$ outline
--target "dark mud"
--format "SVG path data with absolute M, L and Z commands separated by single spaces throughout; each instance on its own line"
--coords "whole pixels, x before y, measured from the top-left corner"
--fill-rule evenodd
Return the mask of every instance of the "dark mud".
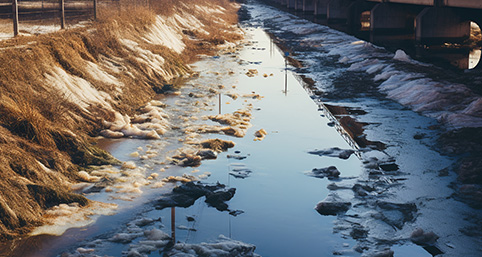
M 458 157 L 458 161 L 454 164 L 453 169 L 457 174 L 459 183 L 455 184 L 459 197 L 475 208 L 482 209 L 482 128 L 465 128 L 457 130 L 449 131 L 441 134 L 437 141 L 438 146 L 441 152 L 445 154 Z

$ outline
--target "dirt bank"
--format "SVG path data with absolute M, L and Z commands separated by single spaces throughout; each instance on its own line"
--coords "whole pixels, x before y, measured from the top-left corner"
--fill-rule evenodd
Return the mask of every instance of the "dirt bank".
M 236 26 L 238 5 L 227 0 L 179 1 L 166 1 L 152 2 L 150 10 L 125 6 L 122 11 L 105 9 L 101 10 L 100 19 L 86 27 L 37 36 L 21 37 L 0 42 L 0 171 L 0 240 L 10 239 L 29 232 L 35 226 L 42 224 L 45 210 L 60 204 L 77 202 L 81 205 L 90 205 L 89 201 L 83 196 L 72 192 L 71 185 L 87 179 L 81 171 L 88 169 L 90 165 L 113 164 L 119 162 L 95 146 L 95 138 L 105 126 L 119 117 L 127 117 L 137 114 L 140 107 L 157 95 L 171 90 L 179 77 L 190 76 L 189 63 L 195 60 L 198 54 L 210 54 L 220 49 L 230 47 L 230 43 L 243 37 Z M 146 127 L 145 134 L 151 135 L 159 133 Z M 125 133 L 120 136 L 130 136 Z

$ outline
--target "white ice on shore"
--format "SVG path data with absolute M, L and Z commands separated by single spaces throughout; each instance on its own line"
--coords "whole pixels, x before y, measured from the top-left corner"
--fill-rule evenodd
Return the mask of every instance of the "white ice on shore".
M 126 115 L 122 116 L 119 112 L 115 112 L 115 120 L 112 122 L 104 121 L 104 130 L 100 132 L 101 135 L 108 138 L 117 138 L 126 137 L 152 139 L 158 139 L 171 128 L 168 119 L 169 115 L 160 107 L 164 105 L 158 101 L 150 102 L 150 103 L 142 109 L 143 113 L 132 118 Z
M 96 218 L 102 215 L 113 215 L 118 205 L 96 202 L 92 202 L 86 207 L 80 207 L 78 203 L 62 204 L 53 207 L 45 212 L 44 219 L 45 225 L 36 228 L 29 234 L 32 236 L 43 234 L 56 235 L 58 236 L 63 234 L 67 229 L 75 227 L 83 227 L 95 222 Z

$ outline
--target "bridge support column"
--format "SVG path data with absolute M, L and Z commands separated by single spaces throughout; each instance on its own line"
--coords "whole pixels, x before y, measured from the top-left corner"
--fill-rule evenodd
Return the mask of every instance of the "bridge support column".
M 303 11 L 309 13 L 313 13 L 314 11 L 315 4 L 316 0 L 303 0 Z
M 303 9 L 303 4 L 304 0 L 295 0 L 295 10 L 297 10 L 302 11 Z
M 416 17 L 416 41 L 421 44 L 425 45 L 438 44 L 442 44 L 447 42 L 454 43 L 459 43 L 466 39 L 470 36 L 470 21 L 463 18 L 452 8 L 436 7 L 427 7 Z
M 343 23 L 347 21 L 349 17 L 349 8 L 352 2 L 349 0 L 330 0 L 327 6 L 327 22 L 330 23 Z
M 366 40 L 370 39 L 369 38 L 370 11 L 376 4 L 376 3 L 363 0 L 356 0 L 350 4 L 349 9 L 349 14 L 347 22 L 348 31 L 356 36 Z
M 328 4 L 330 0 L 315 0 L 314 13 L 314 15 L 322 17 L 327 17 L 327 10 Z
M 370 41 L 374 43 L 400 42 L 405 41 L 412 41 L 415 37 L 415 32 L 414 23 L 417 15 L 421 10 L 422 7 L 408 7 L 405 5 L 386 3 L 380 3 L 373 7 L 370 14 Z
M 287 0 L 287 8 L 294 9 L 295 9 L 295 5 L 297 0 Z

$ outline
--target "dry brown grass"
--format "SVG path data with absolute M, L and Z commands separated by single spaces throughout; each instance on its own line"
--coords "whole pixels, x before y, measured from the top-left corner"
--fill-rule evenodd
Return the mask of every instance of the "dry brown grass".
M 81 108 L 66 95 L 46 83 L 45 74 L 52 72 L 52 67 L 60 67 L 70 75 L 87 81 L 96 89 L 107 93 L 114 99 L 109 103 L 118 111 L 125 114 L 134 114 L 138 108 L 163 91 L 164 84 L 175 84 L 175 81 L 166 81 L 161 72 L 140 61 L 139 54 L 130 50 L 122 43 L 122 38 L 137 41 L 140 47 L 165 58 L 164 69 L 173 74 L 183 75 L 188 72 L 187 63 L 195 60 L 199 54 L 213 53 L 218 45 L 227 41 L 234 41 L 240 38 L 239 34 L 230 32 L 231 26 L 237 23 L 236 8 L 227 0 L 150 0 L 150 8 L 128 0 L 121 0 L 121 10 L 114 8 L 101 8 L 98 21 L 90 27 L 75 29 L 31 37 L 20 37 L 0 42 L 0 241 L 25 233 L 33 226 L 40 224 L 43 210 L 59 203 L 79 202 L 85 205 L 86 199 L 68 191 L 67 182 L 81 180 L 76 174 L 81 167 L 117 162 L 107 153 L 92 146 L 90 136 L 96 136 L 102 128 L 101 119 L 111 120 L 114 113 L 101 106 L 91 105 L 86 110 Z M 179 54 L 164 46 L 148 44 L 138 39 L 148 32 L 157 15 L 169 16 L 176 12 L 186 12 L 196 16 L 205 25 L 208 35 L 192 31 L 185 31 L 186 50 Z M 85 64 L 90 62 L 101 66 L 103 58 L 116 58 L 125 71 L 116 74 L 116 79 L 122 83 L 122 93 L 116 92 L 113 85 L 94 79 Z M 196 12 L 194 5 L 208 6 L 212 8 L 223 7 L 226 12 L 214 15 L 229 22 L 226 24 L 213 22 L 212 17 L 203 16 Z

